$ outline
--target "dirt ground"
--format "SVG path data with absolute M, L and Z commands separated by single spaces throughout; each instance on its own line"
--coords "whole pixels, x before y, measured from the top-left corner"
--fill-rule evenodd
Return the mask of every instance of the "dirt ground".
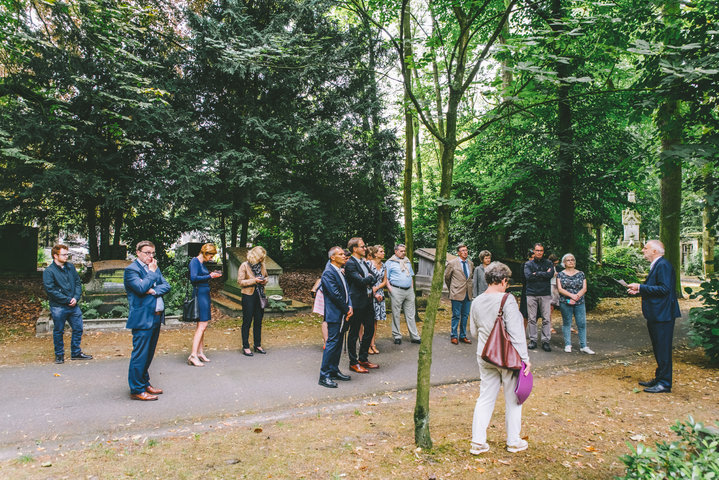
M 469 454 L 472 414 L 479 389 L 478 381 L 433 388 L 431 404 L 431 431 L 434 443 L 432 451 L 417 450 L 413 444 L 413 391 L 368 398 L 336 410 L 319 407 L 302 415 L 242 425 L 218 421 L 214 429 L 184 426 L 176 436 L 155 438 L 150 434 L 100 443 L 89 442 L 83 451 L 40 452 L 0 464 L 0 477 L 16 479 L 112 479 L 123 478 L 192 479 L 196 478 L 361 479 L 607 479 L 625 472 L 619 456 L 630 452 L 629 444 L 674 441 L 675 435 L 668 427 L 690 415 L 709 424 L 719 419 L 719 404 L 716 398 L 719 370 L 708 368 L 700 351 L 680 348 L 675 355 L 675 384 L 671 395 L 650 395 L 639 391 L 636 381 L 652 375 L 653 360 L 645 356 L 599 364 L 590 371 L 551 373 L 535 383 L 535 389 L 523 409 L 522 434 L 530 443 L 530 449 L 513 455 L 504 450 L 504 406 L 500 395 L 488 433 L 490 452 L 476 457 Z

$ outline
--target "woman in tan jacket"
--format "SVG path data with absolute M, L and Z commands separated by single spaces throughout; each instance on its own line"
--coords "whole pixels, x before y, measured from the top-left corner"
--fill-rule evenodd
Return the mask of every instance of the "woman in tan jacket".
M 261 326 L 264 310 L 261 304 L 261 299 L 265 298 L 264 287 L 268 281 L 268 276 L 264 262 L 266 255 L 266 250 L 260 246 L 256 246 L 248 252 L 246 261 L 239 267 L 237 280 L 242 289 L 242 305 L 243 317 L 242 330 L 243 354 L 247 356 L 253 356 L 249 343 L 249 336 L 250 326 L 253 326 L 253 335 L 254 351 L 261 354 L 267 353 L 261 346 Z

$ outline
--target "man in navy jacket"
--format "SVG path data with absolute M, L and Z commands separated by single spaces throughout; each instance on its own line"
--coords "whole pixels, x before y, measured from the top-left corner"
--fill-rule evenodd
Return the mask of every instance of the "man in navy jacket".
M 162 390 L 151 385 L 148 371 L 153 358 L 159 335 L 161 324 L 165 322 L 164 302 L 162 296 L 170 291 L 170 286 L 159 270 L 155 256 L 155 245 L 149 241 L 140 241 L 136 248 L 137 260 L 128 266 L 124 272 L 124 284 L 128 299 L 129 307 L 129 313 L 126 328 L 132 329 L 133 341 L 133 349 L 129 365 L 128 380 L 132 399 L 145 401 L 157 399 Z
M 647 325 L 657 365 L 654 379 L 646 382 L 639 381 L 639 384 L 646 387 L 643 391 L 651 393 L 671 393 L 672 381 L 672 344 L 675 319 L 681 315 L 676 294 L 676 273 L 670 262 L 663 257 L 665 251 L 662 242 L 655 240 L 649 240 L 642 249 L 645 259 L 650 262 L 650 271 L 644 284 L 633 283 L 628 285 L 628 293 L 634 295 L 639 294 L 642 298 L 642 312 L 647 321 Z
M 55 364 L 64 364 L 64 340 L 63 340 L 65 324 L 69 323 L 72 329 L 71 346 L 71 359 L 76 360 L 89 360 L 93 358 L 91 355 L 83 353 L 80 346 L 83 332 L 83 322 L 82 313 L 78 303 L 82 294 L 82 287 L 80 278 L 72 262 L 68 261 L 70 254 L 66 245 L 58 244 L 53 247 L 51 251 L 53 262 L 43 271 L 43 284 L 49 300 L 50 310 L 54 326 L 53 335 L 55 355 Z
M 336 388 L 337 384 L 334 380 L 349 381 L 351 377 L 340 372 L 338 367 L 341 354 L 343 331 L 342 326 L 353 314 L 352 304 L 347 284 L 341 269 L 345 264 L 347 260 L 341 247 L 335 246 L 330 249 L 328 253 L 329 259 L 321 278 L 322 293 L 324 297 L 324 318 L 328 328 L 328 336 L 323 355 L 319 381 L 319 385 L 329 388 Z

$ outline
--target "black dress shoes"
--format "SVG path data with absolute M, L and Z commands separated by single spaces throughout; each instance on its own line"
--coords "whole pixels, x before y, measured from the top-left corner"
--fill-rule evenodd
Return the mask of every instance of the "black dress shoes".
M 320 376 L 318 384 L 321 386 L 328 388 L 336 388 L 338 387 L 337 383 L 328 377 L 326 377 Z
M 335 373 L 330 375 L 330 379 L 335 380 L 345 381 L 349 381 L 351 380 L 351 376 L 341 373 L 343 372 L 338 371 Z
M 88 354 L 83 353 L 81 352 L 80 354 L 76 355 L 72 355 L 71 358 L 73 360 L 89 360 L 93 359 L 93 356 Z
M 64 356 L 62 355 L 57 355 L 56 354 L 54 363 L 57 364 L 63 364 L 64 362 Z
M 544 342 L 542 345 L 542 349 L 546 352 L 551 352 L 552 350 L 550 345 L 548 342 Z
M 660 384 L 656 384 L 655 386 L 646 388 L 643 390 L 648 393 L 669 393 L 671 392 L 671 388 Z
M 537 342 L 533 340 L 530 340 L 527 345 L 527 348 L 531 350 L 536 349 L 537 347 Z
M 652 387 L 656 386 L 658 382 L 656 379 L 653 379 L 649 381 L 639 381 L 638 384 L 643 387 Z
M 395 338 L 394 340 L 394 344 L 396 345 L 400 345 L 402 342 L 401 338 Z

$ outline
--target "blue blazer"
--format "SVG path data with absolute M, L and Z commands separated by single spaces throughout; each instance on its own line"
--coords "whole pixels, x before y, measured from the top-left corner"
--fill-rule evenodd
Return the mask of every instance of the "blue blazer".
M 346 292 L 340 274 L 329 261 L 321 277 L 322 292 L 324 297 L 324 320 L 329 323 L 340 323 L 342 319 L 348 312 L 350 307 L 352 307 L 352 303 L 348 289 Z
M 676 318 L 681 316 L 678 301 L 676 295 L 676 278 L 675 271 L 670 262 L 661 256 L 656 262 L 650 271 L 644 284 L 640 285 L 639 293 L 642 297 L 642 312 L 645 318 L 651 322 L 667 322 L 672 321 Z
M 131 329 L 150 329 L 154 326 L 157 297 L 162 296 L 170 291 L 171 287 L 162 275 L 159 269 L 154 272 L 146 272 L 139 262 L 135 261 L 126 268 L 124 272 L 124 286 L 127 293 L 129 308 L 129 316 L 126 324 L 126 328 Z M 155 295 L 145 294 L 151 287 L 156 291 Z

